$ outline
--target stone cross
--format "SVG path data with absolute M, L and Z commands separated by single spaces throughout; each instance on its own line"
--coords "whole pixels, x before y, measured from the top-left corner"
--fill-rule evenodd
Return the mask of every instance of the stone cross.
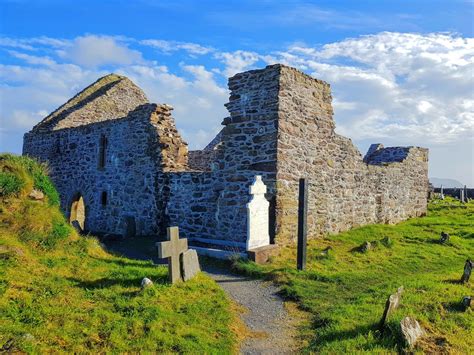
M 462 187 L 460 190 L 460 201 L 461 203 L 465 203 L 464 189 Z
M 383 329 L 388 318 L 391 313 L 392 313 L 398 308 L 403 290 L 403 286 L 400 286 L 395 294 L 390 295 L 387 300 L 386 302 L 385 309 L 383 315 L 379 324 L 379 329 Z
M 178 227 L 168 227 L 167 230 L 167 241 L 155 243 L 158 249 L 158 258 L 168 258 L 169 275 L 169 279 L 171 283 L 175 283 L 182 280 L 181 275 L 180 259 L 180 255 L 188 249 L 187 239 L 179 239 L 179 231 Z
M 463 274 L 461 278 L 461 283 L 465 283 L 469 282 L 470 277 L 472 272 L 472 267 L 473 269 L 474 264 L 471 260 L 467 259 L 465 265 Z
M 440 188 L 440 199 L 444 200 L 444 196 L 443 185 L 441 185 Z
M 250 189 L 250 193 L 252 197 L 249 203 L 247 203 L 247 234 L 246 249 L 249 250 L 268 245 L 270 244 L 269 227 L 269 203 L 264 196 L 267 190 L 267 186 L 263 183 L 261 175 L 256 175 Z

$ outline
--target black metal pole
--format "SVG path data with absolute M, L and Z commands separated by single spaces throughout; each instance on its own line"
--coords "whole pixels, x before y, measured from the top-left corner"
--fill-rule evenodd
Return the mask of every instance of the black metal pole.
M 297 270 L 304 270 L 306 266 L 306 260 L 307 238 L 307 216 L 308 194 L 308 180 L 302 177 L 299 181 L 299 188 L 298 211 L 298 235 L 297 258 Z

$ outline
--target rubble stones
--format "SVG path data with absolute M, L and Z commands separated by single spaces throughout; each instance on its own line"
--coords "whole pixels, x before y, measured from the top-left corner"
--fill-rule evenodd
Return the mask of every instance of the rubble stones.
M 33 200 L 43 200 L 44 198 L 44 193 L 38 190 L 34 189 L 29 193 L 28 197 Z

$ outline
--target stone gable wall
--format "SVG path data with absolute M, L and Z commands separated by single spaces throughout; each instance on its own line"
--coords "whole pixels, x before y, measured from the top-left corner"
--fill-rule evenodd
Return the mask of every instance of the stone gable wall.
M 125 235 L 127 230 L 127 224 L 133 217 L 137 235 L 156 235 L 165 222 L 163 212 L 166 201 L 162 194 L 155 193 L 164 187 L 158 185 L 159 176 L 157 172 L 168 170 L 181 170 L 187 168 L 187 146 L 178 133 L 171 117 L 171 106 L 147 104 L 138 107 L 125 117 L 103 122 L 49 132 L 30 132 L 25 135 L 23 153 L 49 163 L 52 179 L 61 196 L 61 206 L 68 218 L 70 214 L 71 205 L 78 193 L 83 197 L 86 208 L 86 220 L 85 229 L 92 232 Z M 106 162 L 103 168 L 99 168 L 99 147 L 102 136 L 107 137 Z M 107 194 L 107 205 L 101 206 L 101 195 L 104 190 Z

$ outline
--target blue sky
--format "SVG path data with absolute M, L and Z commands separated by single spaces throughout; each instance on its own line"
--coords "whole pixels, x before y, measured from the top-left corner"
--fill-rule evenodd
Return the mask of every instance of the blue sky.
M 228 97 L 226 78 L 238 72 L 279 62 L 294 66 L 332 84 L 337 132 L 352 138 L 363 154 L 370 143 L 380 142 L 386 145 L 418 145 L 430 148 L 430 176 L 455 178 L 473 187 L 474 83 L 473 1 L 218 1 L 41 1 L 0 1 L 0 151 L 21 152 L 22 135 L 44 116 L 100 76 L 112 72 L 127 75 L 144 89 L 151 101 L 169 103 L 175 107 L 174 115 L 178 126 L 191 148 L 201 148 L 220 128 L 220 123 L 227 114 L 223 105 Z

